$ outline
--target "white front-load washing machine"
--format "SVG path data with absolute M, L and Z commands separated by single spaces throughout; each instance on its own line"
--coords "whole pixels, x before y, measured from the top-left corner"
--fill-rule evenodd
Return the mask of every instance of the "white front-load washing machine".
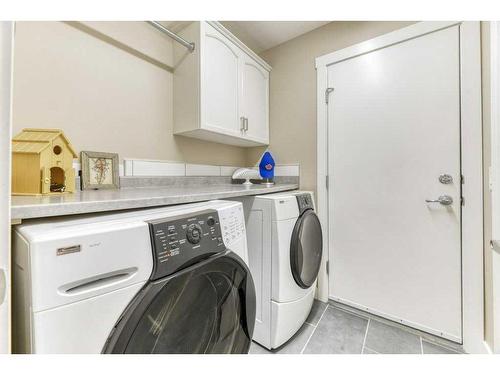
M 314 210 L 314 201 L 312 192 L 298 191 L 288 192 L 251 197 L 235 198 L 243 203 L 247 232 L 250 268 L 256 289 L 256 320 L 253 340 L 270 349 L 279 347 L 292 337 L 305 322 L 311 309 L 314 298 L 317 277 L 321 263 L 323 242 L 320 222 Z
M 248 258 L 245 226 L 241 202 L 213 201 L 119 213 L 29 221 L 16 227 L 13 234 L 14 252 L 14 351 L 25 353 L 248 353 L 255 321 L 255 290 L 247 264 Z

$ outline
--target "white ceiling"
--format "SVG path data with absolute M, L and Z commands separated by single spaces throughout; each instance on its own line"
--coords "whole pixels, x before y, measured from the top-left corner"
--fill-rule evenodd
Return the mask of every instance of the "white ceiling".
M 221 23 L 238 38 L 255 52 L 260 53 L 319 27 L 331 22 L 329 21 L 222 21 Z

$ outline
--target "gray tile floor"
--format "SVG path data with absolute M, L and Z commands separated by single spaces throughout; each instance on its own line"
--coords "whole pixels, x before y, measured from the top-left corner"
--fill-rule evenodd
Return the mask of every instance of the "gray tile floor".
M 325 303 L 315 300 L 310 314 L 303 326 L 289 341 L 276 350 L 270 351 L 255 343 L 251 345 L 250 354 L 387 354 L 456 354 L 463 353 L 460 346 L 454 343 L 384 319 L 349 307 L 332 301 Z

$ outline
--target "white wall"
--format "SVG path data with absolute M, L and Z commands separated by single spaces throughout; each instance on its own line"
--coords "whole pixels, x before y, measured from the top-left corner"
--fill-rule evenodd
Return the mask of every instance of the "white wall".
M 413 22 L 372 21 L 360 22 L 332 22 L 289 41 L 261 53 L 260 56 L 272 66 L 270 81 L 270 143 L 269 148 L 278 164 L 300 164 L 300 184 L 302 189 L 309 190 L 316 190 L 316 81 L 315 58 L 395 30 L 407 26 Z M 248 151 L 247 164 L 252 165 L 258 161 L 264 148 L 255 148 Z
M 11 85 L 12 33 L 13 24 L 10 22 L 0 22 L 0 354 L 7 353 L 10 349 L 10 344 L 9 335 L 10 329 L 9 320 L 10 308 L 9 304 L 10 300 L 10 259 L 9 255 L 10 251 L 10 164 L 11 112 Z
M 78 153 L 83 150 L 116 152 L 122 158 L 158 159 L 194 163 L 222 165 L 246 165 L 246 149 L 173 135 L 173 41 L 144 22 L 53 22 L 17 22 L 16 35 L 14 69 L 13 125 L 14 135 L 25 127 L 52 128 L 63 129 Z

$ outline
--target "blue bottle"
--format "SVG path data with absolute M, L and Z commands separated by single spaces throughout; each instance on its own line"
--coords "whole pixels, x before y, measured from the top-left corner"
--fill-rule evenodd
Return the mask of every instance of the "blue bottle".
M 264 184 L 274 184 L 273 180 L 274 176 L 274 172 L 275 162 L 270 152 L 266 151 L 262 157 L 262 158 L 259 165 L 260 174 L 263 179 Z

